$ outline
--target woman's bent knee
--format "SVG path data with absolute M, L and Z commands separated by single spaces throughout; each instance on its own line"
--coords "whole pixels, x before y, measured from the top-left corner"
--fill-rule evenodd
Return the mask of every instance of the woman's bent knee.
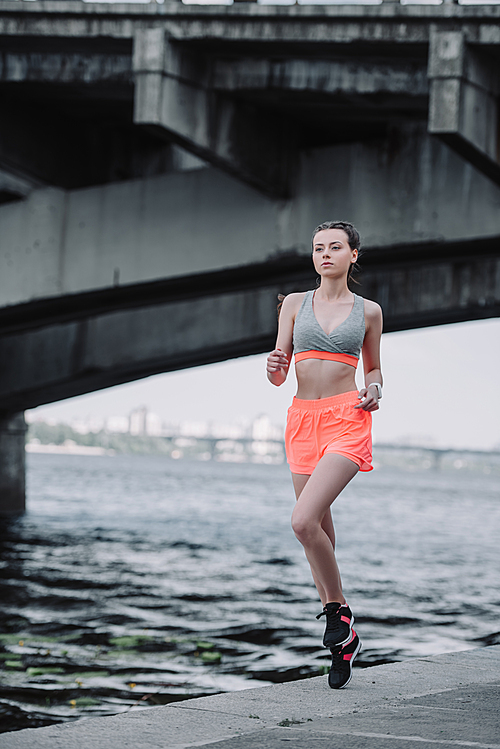
M 320 523 L 317 522 L 298 513 L 293 512 L 292 516 L 291 523 L 294 534 L 301 543 L 307 543 L 308 539 L 313 538 L 317 533 L 318 529 L 320 529 Z

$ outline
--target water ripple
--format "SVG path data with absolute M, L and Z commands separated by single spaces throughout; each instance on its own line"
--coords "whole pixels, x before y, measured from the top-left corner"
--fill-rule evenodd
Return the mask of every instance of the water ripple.
M 111 714 L 219 692 L 291 680 L 322 673 L 328 664 L 328 653 L 321 647 L 322 624 L 314 618 L 321 609 L 302 550 L 289 527 L 294 495 L 285 466 L 176 462 L 153 456 L 100 456 L 28 455 L 28 514 L 5 525 L 0 536 L 0 593 L 4 605 L 0 614 L 0 731 L 44 725 L 85 716 Z M 438 473 L 409 474 L 386 469 L 357 477 L 334 506 L 339 561 L 345 587 L 364 646 L 357 664 L 363 666 L 500 642 L 496 565 L 500 533 L 497 479 L 480 474 Z

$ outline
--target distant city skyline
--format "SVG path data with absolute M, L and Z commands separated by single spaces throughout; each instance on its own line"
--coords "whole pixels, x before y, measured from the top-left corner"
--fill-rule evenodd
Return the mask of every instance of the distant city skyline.
M 385 382 L 381 408 L 373 417 L 375 442 L 399 442 L 474 449 L 494 449 L 500 447 L 500 405 L 496 393 L 500 367 L 500 319 L 490 319 L 388 334 L 382 338 L 382 364 Z M 166 422 L 195 421 L 212 421 L 228 423 L 248 422 L 265 413 L 274 424 L 284 425 L 287 410 L 295 391 L 295 378 L 292 371 L 288 380 L 281 388 L 275 388 L 266 380 L 264 354 L 156 376 L 31 410 L 28 418 L 40 416 L 68 422 L 72 419 L 95 417 L 104 418 L 125 416 L 142 405 Z M 358 386 L 362 385 L 359 367 Z
M 39 410 L 32 410 L 26 413 L 26 421 L 30 424 L 45 423 L 49 425 L 66 424 L 79 434 L 83 435 L 104 431 L 117 434 L 141 435 L 164 437 L 179 436 L 198 438 L 236 439 L 249 438 L 256 440 L 264 440 L 281 441 L 283 437 L 282 428 L 272 422 L 265 413 L 253 419 L 238 422 L 230 421 L 186 420 L 174 422 L 165 421 L 157 414 L 143 406 L 136 407 L 126 416 L 114 416 L 100 417 L 93 414 L 82 417 L 57 418 L 46 416 Z

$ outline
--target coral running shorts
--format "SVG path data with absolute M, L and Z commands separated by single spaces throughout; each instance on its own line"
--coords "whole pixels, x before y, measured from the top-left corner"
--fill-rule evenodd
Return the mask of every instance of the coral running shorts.
M 336 453 L 346 457 L 358 465 L 361 471 L 369 471 L 373 469 L 372 462 L 371 413 L 354 407 L 359 404 L 358 391 L 350 391 L 338 395 L 316 400 L 306 400 L 294 398 L 288 412 L 285 434 L 285 444 L 287 459 L 292 473 L 310 475 L 321 458 L 328 453 Z

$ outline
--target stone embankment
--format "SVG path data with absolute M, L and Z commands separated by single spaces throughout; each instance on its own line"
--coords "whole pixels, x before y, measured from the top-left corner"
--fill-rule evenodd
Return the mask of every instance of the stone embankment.
M 279 749 L 287 742 L 295 749 L 322 749 L 339 746 L 343 749 L 426 749 L 467 747 L 471 749 L 500 749 L 499 697 L 500 693 L 500 645 L 409 660 L 399 663 L 356 670 L 348 687 L 338 691 L 331 691 L 324 676 L 288 683 L 201 698 L 125 714 L 8 733 L 0 736 L 1 749 L 137 749 L 179 749 L 207 745 L 214 749 Z

